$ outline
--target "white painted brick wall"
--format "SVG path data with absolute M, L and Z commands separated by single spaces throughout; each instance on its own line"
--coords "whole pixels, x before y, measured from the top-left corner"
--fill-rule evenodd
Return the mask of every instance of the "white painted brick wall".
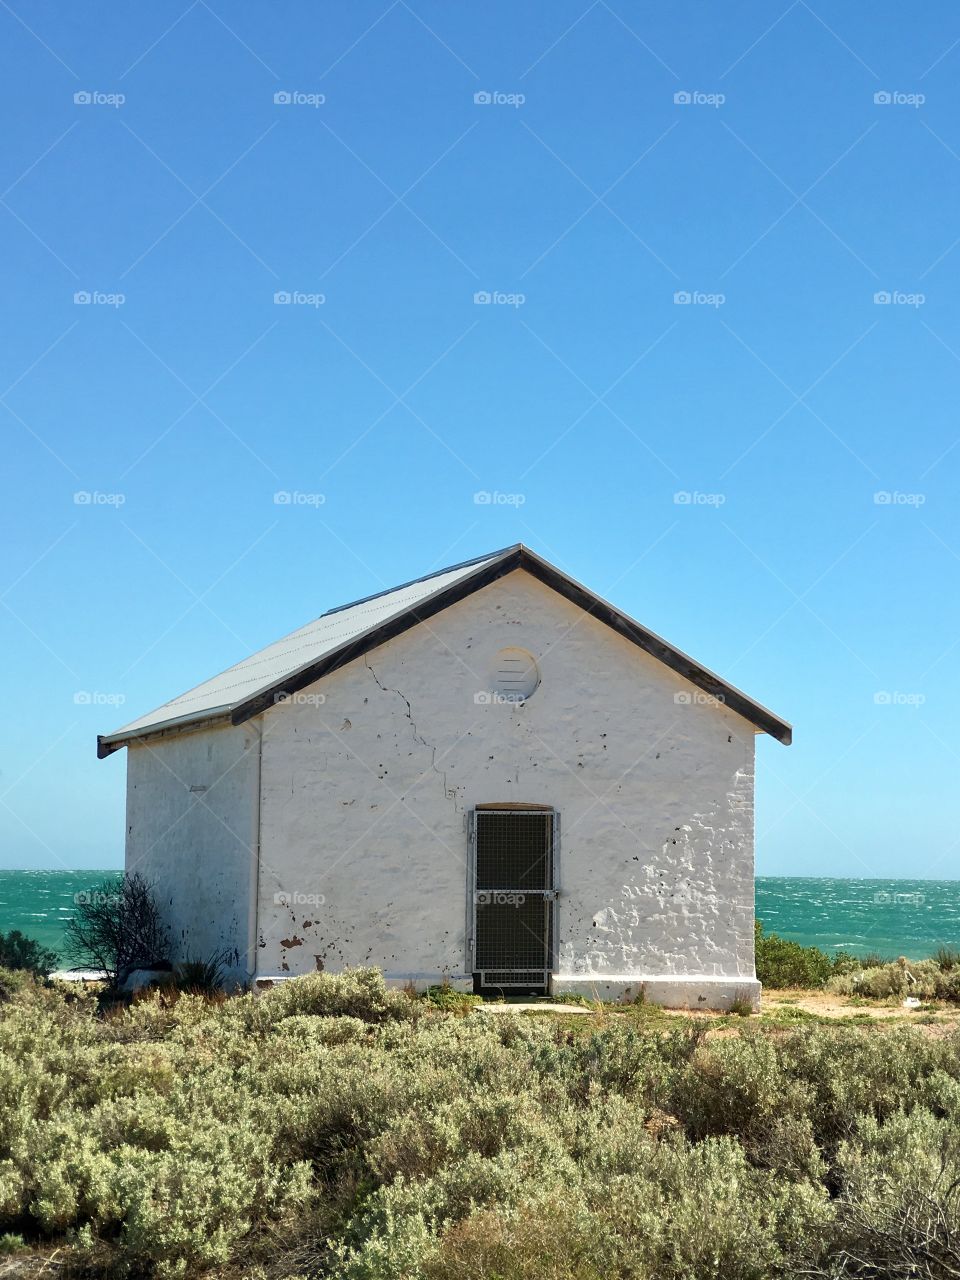
M 525 573 L 517 571 L 339 671 L 264 716 L 257 969 L 260 974 L 297 973 L 374 963 L 399 980 L 414 974 L 425 980 L 465 974 L 467 810 L 478 803 L 521 802 L 554 805 L 562 815 L 562 840 L 557 925 L 561 972 L 584 981 L 630 975 L 753 979 L 753 727 L 726 708 L 708 704 L 693 686 Z M 496 653 L 514 644 L 536 654 L 543 674 L 540 688 L 523 708 L 475 703 L 474 694 L 489 687 Z
M 126 870 L 140 872 L 155 886 L 157 898 L 171 927 L 174 960 L 209 957 L 224 950 L 234 955 L 227 972 L 244 981 L 255 963 L 250 954 L 255 894 L 255 865 L 259 724 L 187 733 L 128 748 Z

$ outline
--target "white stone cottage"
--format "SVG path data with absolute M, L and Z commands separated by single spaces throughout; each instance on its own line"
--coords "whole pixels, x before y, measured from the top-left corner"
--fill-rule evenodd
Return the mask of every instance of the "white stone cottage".
M 126 866 L 151 880 L 171 924 L 178 960 L 229 951 L 234 977 L 251 981 L 368 964 L 382 968 L 389 982 L 500 992 L 576 992 L 607 999 L 645 998 L 674 1006 L 723 1007 L 736 997 L 759 998 L 754 962 L 754 739 L 761 731 L 789 744 L 788 724 L 519 544 L 329 612 L 149 714 L 97 740 L 101 757 L 127 746 Z

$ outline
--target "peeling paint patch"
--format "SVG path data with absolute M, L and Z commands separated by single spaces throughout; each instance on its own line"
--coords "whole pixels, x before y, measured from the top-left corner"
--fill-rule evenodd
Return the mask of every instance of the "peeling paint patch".
M 303 940 L 295 935 L 288 939 L 281 939 L 280 944 L 284 949 L 301 946 L 303 944 Z

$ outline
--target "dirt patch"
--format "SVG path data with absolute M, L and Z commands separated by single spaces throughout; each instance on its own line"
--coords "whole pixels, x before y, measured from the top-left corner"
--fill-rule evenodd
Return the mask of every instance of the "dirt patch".
M 901 999 L 881 1001 L 844 996 L 817 990 L 787 990 L 763 992 L 761 1011 L 767 1013 L 794 1008 L 826 1018 L 849 1018 L 855 1016 L 865 1016 L 878 1019 L 894 1019 L 915 1023 L 921 1018 L 933 1016 L 944 1022 L 960 1022 L 960 1008 L 940 1002 L 922 1002 L 919 1006 L 905 1007 Z
M 813 989 L 787 989 L 763 992 L 759 1017 L 768 1024 L 772 1023 L 786 1028 L 813 1019 L 879 1024 L 889 1027 L 913 1026 L 927 1035 L 939 1037 L 960 1030 L 960 1007 L 944 1003 L 924 1002 L 918 1007 L 905 1007 L 900 999 L 880 1001 L 844 996 Z M 709 1034 L 734 1034 L 739 1025 L 756 1019 L 756 1015 L 736 1019 L 723 1011 L 695 1009 L 669 1009 L 657 1006 L 603 1005 L 589 1006 L 555 1003 L 544 1000 L 509 1000 L 504 1002 L 486 1002 L 480 1008 L 502 1012 L 516 1011 L 532 1015 L 542 1014 L 591 1015 L 603 1019 L 607 1017 L 627 1017 L 642 1022 L 663 1018 L 694 1018 L 716 1024 Z

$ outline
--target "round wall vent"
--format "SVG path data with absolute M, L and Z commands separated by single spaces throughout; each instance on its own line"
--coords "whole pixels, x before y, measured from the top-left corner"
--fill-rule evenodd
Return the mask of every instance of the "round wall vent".
M 535 658 L 530 652 L 518 647 L 503 648 L 495 657 L 493 678 L 493 687 L 500 700 L 512 702 L 523 702 L 535 692 L 540 682 L 540 675 Z

